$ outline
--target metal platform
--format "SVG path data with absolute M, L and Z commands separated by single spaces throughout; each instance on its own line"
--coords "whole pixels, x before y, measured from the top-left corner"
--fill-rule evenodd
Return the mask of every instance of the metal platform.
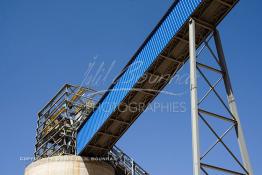
M 168 83 L 170 80 L 188 59 L 189 55 L 188 38 L 189 38 L 188 23 L 191 16 L 196 22 L 196 47 L 200 46 L 215 28 L 237 3 L 239 0 L 176 0 L 153 31 L 138 50 L 120 74 L 100 101 L 93 112 L 89 115 L 85 122 L 78 131 L 77 136 L 77 154 L 85 156 L 102 156 L 106 154 L 121 137 L 145 109 L 149 104 Z M 131 107 L 137 109 L 135 112 L 131 110 L 122 110 Z M 136 69 L 138 63 L 142 63 L 140 69 Z M 153 82 L 149 80 L 152 78 L 158 80 Z M 108 106 L 109 102 L 114 105 Z M 128 83 L 123 83 L 128 81 Z

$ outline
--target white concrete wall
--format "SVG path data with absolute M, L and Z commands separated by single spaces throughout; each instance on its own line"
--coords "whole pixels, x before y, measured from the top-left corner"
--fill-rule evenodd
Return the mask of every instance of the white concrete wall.
M 54 156 L 56 157 L 47 158 L 36 161 L 27 166 L 25 170 L 25 175 L 115 175 L 114 169 L 109 165 L 105 163 L 100 161 L 96 161 L 86 160 L 84 158 L 77 156 Z

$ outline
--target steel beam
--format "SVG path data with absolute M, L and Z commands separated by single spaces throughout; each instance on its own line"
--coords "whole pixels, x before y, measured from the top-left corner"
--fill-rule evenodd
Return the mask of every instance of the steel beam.
M 197 77 L 196 72 L 197 74 L 196 57 L 196 50 L 195 31 L 195 23 L 194 19 L 190 19 L 189 24 L 189 41 L 190 61 L 190 81 L 191 101 L 191 107 L 192 127 L 192 139 L 193 159 L 193 171 L 194 175 L 200 175 L 200 153 L 199 134 L 199 125 L 198 106 L 197 87 Z
M 213 31 L 215 27 L 211 24 L 203 20 L 198 19 L 196 18 L 192 18 L 194 19 L 196 24 L 201 27 L 211 31 Z
M 187 43 L 188 45 L 189 41 L 185 39 L 178 36 L 175 36 L 174 38 L 183 42 Z
M 230 79 L 225 57 L 219 33 L 216 29 L 214 32 L 214 35 L 215 43 L 216 47 L 218 56 L 221 68 L 224 73 L 224 82 L 227 93 L 227 97 L 230 110 L 237 122 L 237 133 L 238 141 L 242 159 L 244 166 L 249 173 L 249 175 L 253 175 L 253 172 L 246 144 L 243 131 L 238 113 L 237 107 Z
M 226 6 L 230 8 L 232 8 L 233 5 L 229 3 L 222 0 L 215 0 L 220 3 L 221 3 L 221 4 Z
M 121 123 L 126 125 L 130 125 L 130 123 L 122 120 L 111 118 L 108 120 L 112 120 L 112 121 Z
M 169 57 L 167 56 L 161 55 L 159 56 L 167 60 L 178 63 L 179 64 L 183 64 L 185 62 L 178 61 L 174 58 Z
M 205 64 L 203 64 L 199 62 L 197 62 L 197 64 L 198 66 L 212 71 L 220 74 L 224 74 L 223 73 L 222 71 L 215 68 L 207 65 Z
M 228 122 L 236 123 L 236 121 L 230 118 L 222 116 L 223 115 L 216 114 L 212 112 L 207 111 L 199 108 L 200 109 L 198 109 L 200 113 L 206 114 L 206 115 L 218 118 Z
M 244 173 L 234 171 L 220 167 L 216 166 L 203 163 L 201 163 L 201 166 L 207 168 L 215 170 L 222 172 L 223 172 L 234 175 L 245 175 L 247 174 L 242 174 Z

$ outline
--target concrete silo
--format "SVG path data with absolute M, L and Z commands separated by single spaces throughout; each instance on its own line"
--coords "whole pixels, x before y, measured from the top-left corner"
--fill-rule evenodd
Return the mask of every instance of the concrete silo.
M 89 160 L 89 159 L 78 156 L 70 155 L 67 155 L 63 156 L 57 156 L 46 158 L 41 159 L 34 162 L 27 166 L 25 170 L 25 175 L 115 175 L 115 171 L 113 167 L 108 164 L 104 162 L 100 161 Z

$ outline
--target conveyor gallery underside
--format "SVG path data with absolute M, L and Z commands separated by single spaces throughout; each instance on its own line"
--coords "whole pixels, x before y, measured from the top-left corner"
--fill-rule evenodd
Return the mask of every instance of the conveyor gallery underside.
M 118 77 L 110 87 L 107 93 L 101 99 L 93 112 L 88 117 L 85 122 L 78 131 L 77 136 L 77 153 L 86 156 L 101 156 L 106 154 L 151 102 L 168 83 L 171 79 L 187 60 L 189 55 L 188 38 L 188 22 L 191 17 L 197 22 L 196 31 L 196 41 L 197 47 L 202 44 L 221 21 L 231 10 L 239 0 L 180 0 L 175 2 L 157 26 L 138 50 Z M 137 110 L 122 110 L 131 107 Z M 108 106 L 109 102 L 114 105 Z

